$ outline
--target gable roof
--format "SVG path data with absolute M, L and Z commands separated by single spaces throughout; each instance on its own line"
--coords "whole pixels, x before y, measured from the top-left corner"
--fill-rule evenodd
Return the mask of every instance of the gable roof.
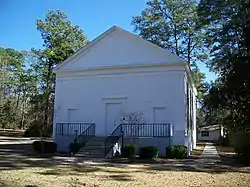
M 117 26 L 114 26 L 109 29 L 97 37 L 85 46 L 80 49 L 75 53 L 59 65 L 54 68 L 55 73 L 61 72 L 79 70 L 83 70 L 100 69 L 117 67 L 140 66 L 163 65 L 167 64 L 169 65 L 184 66 L 189 80 L 192 87 L 196 95 L 197 95 L 195 87 L 192 79 L 191 72 L 190 68 L 187 62 L 183 59 L 167 50 L 160 47 L 144 39 L 121 28 Z M 127 48 L 121 52 L 122 46 L 125 42 Z M 105 45 L 105 43 L 109 43 L 107 50 Z M 129 51 L 127 54 L 122 53 L 125 52 Z M 110 61 L 115 61 L 112 63 L 110 65 Z M 102 53 L 104 49 L 106 53 Z M 125 64 L 129 62 L 131 64 Z M 120 54 L 116 54 L 116 52 Z M 120 63 L 117 61 L 121 61 Z
M 138 36 L 116 26 L 114 26 L 112 27 L 100 35 L 89 43 L 84 47 L 78 50 L 78 51 L 68 58 L 54 69 L 55 71 L 59 71 L 60 70 L 64 67 L 69 64 L 77 58 L 86 54 L 94 48 L 99 44 L 109 37 L 110 35 L 115 34 L 124 34 L 128 37 L 131 37 L 139 42 L 143 43 L 149 47 L 150 47 L 161 54 L 161 55 L 165 55 L 165 59 L 168 59 L 168 62 L 171 63 L 180 63 L 187 64 L 187 62 L 183 59 L 176 55 L 172 53 L 167 50 L 160 47 Z
M 205 126 L 199 127 L 199 130 L 202 131 L 208 131 L 219 130 L 220 129 L 219 125 L 208 125 L 210 126 Z

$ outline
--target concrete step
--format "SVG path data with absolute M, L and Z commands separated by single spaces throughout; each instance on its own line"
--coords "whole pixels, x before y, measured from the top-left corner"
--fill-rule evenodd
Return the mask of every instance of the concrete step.
M 103 153 L 104 151 L 104 149 L 89 149 L 85 150 L 87 149 L 83 149 L 78 152 L 79 153 L 93 153 L 91 152 L 96 153 Z
M 105 145 L 105 141 L 106 137 L 92 137 L 86 144 L 85 146 L 81 148 L 75 156 L 77 157 L 92 158 L 104 158 Z
M 106 145 L 102 142 L 89 142 L 85 145 L 87 146 L 90 145 L 95 146 L 99 146 L 100 144 L 100 146 L 104 145 L 102 146 Z
M 80 153 L 80 151 L 85 152 L 104 152 L 105 149 L 94 149 L 86 148 L 79 151 Z
M 98 154 L 79 154 L 81 153 L 74 155 L 77 157 L 82 157 L 95 158 L 104 158 L 104 153 L 100 154 L 102 153 Z
M 96 141 L 105 141 L 107 139 L 105 138 L 100 137 L 102 138 L 99 137 L 92 137 L 91 140 Z

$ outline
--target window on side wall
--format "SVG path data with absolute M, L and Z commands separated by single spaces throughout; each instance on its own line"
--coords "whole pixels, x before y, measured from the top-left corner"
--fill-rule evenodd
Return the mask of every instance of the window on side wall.
M 201 136 L 204 137 L 209 137 L 209 131 L 201 131 Z

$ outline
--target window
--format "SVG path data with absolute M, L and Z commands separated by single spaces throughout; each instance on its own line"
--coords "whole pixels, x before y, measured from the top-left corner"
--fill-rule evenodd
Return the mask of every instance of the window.
M 202 137 L 209 137 L 209 131 L 202 131 L 201 133 Z

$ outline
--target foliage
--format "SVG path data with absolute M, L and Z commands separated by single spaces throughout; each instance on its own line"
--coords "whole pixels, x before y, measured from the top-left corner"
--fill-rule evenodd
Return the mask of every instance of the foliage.
M 30 119 L 26 116 L 27 112 L 27 104 L 30 96 L 34 88 L 34 81 L 32 76 L 30 73 L 30 69 L 26 67 L 28 63 L 25 63 L 25 59 L 26 53 L 17 51 L 13 49 L 5 48 L 0 48 L 0 126 L 3 128 L 24 128 L 24 123 Z
M 186 158 L 187 156 L 187 147 L 182 145 L 173 145 L 175 146 L 170 146 L 166 147 L 166 157 L 169 158 L 175 158 L 179 159 Z
M 63 12 L 59 11 L 49 11 L 46 16 L 45 20 L 37 20 L 37 28 L 40 32 L 43 40 L 43 46 L 46 48 L 42 50 L 32 50 L 37 55 L 38 59 L 38 63 L 34 65 L 37 70 L 41 80 L 40 82 L 43 95 L 44 103 L 44 108 L 43 115 L 44 113 L 43 122 L 44 122 L 43 131 L 52 123 L 53 99 L 54 89 L 55 75 L 52 71 L 52 68 L 61 63 L 70 56 L 77 50 L 86 44 L 87 40 L 82 30 L 77 26 L 72 26 L 71 22 L 67 18 L 67 17 Z
M 31 124 L 25 131 L 23 136 L 26 137 L 40 137 L 41 135 L 40 131 L 41 127 L 40 125 L 36 124 Z
M 33 150 L 37 152 L 41 152 L 41 141 L 34 141 L 32 145 L 33 145 Z
M 249 75 L 250 63 L 250 4 L 246 1 L 237 1 L 231 0 L 227 1 L 213 0 L 202 0 L 199 5 L 199 10 L 200 22 L 204 25 L 208 26 L 206 41 L 206 45 L 211 48 L 210 55 L 211 53 L 211 60 L 209 64 L 210 68 L 217 73 L 219 77 L 216 83 L 210 88 L 209 93 L 206 99 L 205 105 L 208 115 L 218 113 L 219 115 L 215 118 L 220 118 L 222 123 L 231 131 L 240 131 L 249 132 L 250 128 L 250 79 Z M 219 114 L 218 111 L 222 111 Z
M 39 123 L 41 124 L 34 122 L 32 123 L 31 123 L 25 131 L 23 136 L 26 137 L 40 137 L 42 135 L 44 137 L 51 137 L 52 133 L 52 127 L 49 127 L 44 134 L 41 133 L 41 129 L 43 128 L 41 128 L 43 124 L 41 123 Z
M 64 13 L 60 11 L 49 11 L 44 20 L 37 20 L 37 29 L 41 34 L 43 42 L 43 49 L 32 49 L 26 52 L 7 48 L 0 48 L 0 127 L 5 128 L 30 128 L 25 132 L 26 136 L 35 136 L 48 135 L 52 127 L 52 122 L 58 108 L 53 109 L 54 103 L 54 97 L 55 75 L 52 70 L 57 65 L 61 63 L 76 51 L 87 43 L 87 39 L 82 30 L 79 26 L 75 26 L 69 21 Z
M 56 152 L 57 148 L 57 146 L 54 142 L 44 141 L 34 141 L 33 144 L 33 148 L 36 152 L 43 153 L 52 153 Z
M 197 13 L 197 4 L 195 0 L 182 0 L 178 1 L 166 0 L 151 0 L 147 2 L 147 8 L 142 11 L 141 15 L 133 18 L 132 26 L 133 24 L 137 33 L 143 38 L 174 53 L 179 56 L 185 59 L 190 65 L 192 69 L 192 74 L 195 84 L 198 89 L 198 99 L 201 100 L 205 92 L 206 83 L 204 82 L 205 74 L 201 73 L 198 67 L 197 62 L 204 62 L 208 57 L 208 52 L 207 48 L 203 45 L 203 41 L 205 37 L 205 30 L 206 28 L 199 24 L 199 21 Z
M 250 133 L 246 133 L 241 131 L 237 131 L 235 132 L 231 132 L 229 137 L 229 141 L 230 145 L 234 147 L 234 149 L 237 154 L 237 160 L 245 164 L 249 165 L 250 163 Z
M 240 161 L 241 162 L 247 165 L 250 165 L 250 145 L 244 145 L 240 147 L 241 148 L 236 149 L 236 151 L 238 158 Z M 248 140 L 249 142 L 249 139 Z
M 136 145 L 134 144 L 128 144 L 130 145 L 126 145 L 122 148 L 121 152 L 123 157 L 128 158 L 134 158 L 136 153 Z
M 75 154 L 76 153 L 77 153 L 82 146 L 85 146 L 75 141 L 72 142 L 71 142 L 69 146 L 70 152 L 71 153 Z
M 158 148 L 155 146 L 148 146 L 144 147 L 141 147 L 140 150 L 140 158 L 154 158 L 158 157 Z
M 215 143 L 216 145 L 225 146 L 229 146 L 229 137 L 227 136 L 225 137 L 219 137 L 219 138 Z

